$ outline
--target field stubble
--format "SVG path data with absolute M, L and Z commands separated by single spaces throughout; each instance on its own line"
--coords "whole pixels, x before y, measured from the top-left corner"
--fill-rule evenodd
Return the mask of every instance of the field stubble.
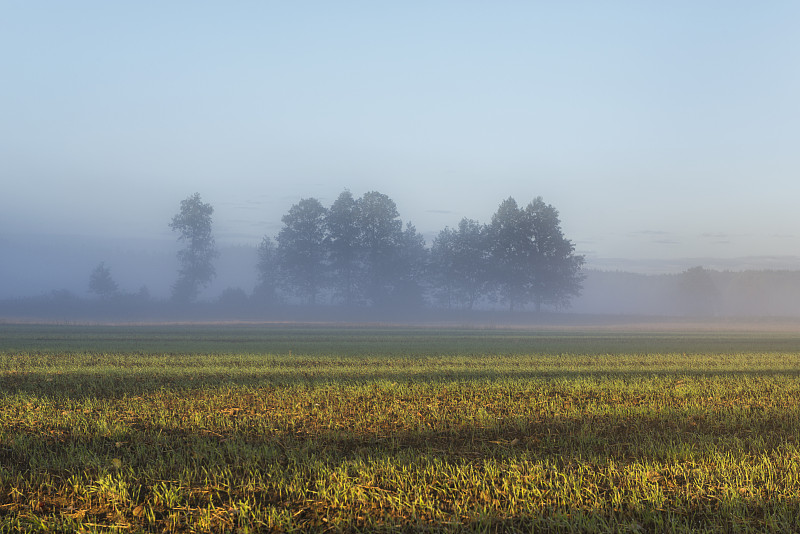
M 282 531 L 505 531 L 750 532 L 800 530 L 800 353 L 789 350 L 800 338 L 789 333 L 543 333 L 515 331 L 245 327 L 4 327 L 0 350 L 0 530 L 111 530 L 167 532 Z

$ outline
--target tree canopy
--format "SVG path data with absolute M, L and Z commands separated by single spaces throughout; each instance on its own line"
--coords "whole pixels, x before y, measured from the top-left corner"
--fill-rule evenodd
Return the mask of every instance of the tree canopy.
M 332 288 L 335 297 L 349 307 L 360 299 L 360 290 L 359 277 L 362 270 L 362 262 L 361 231 L 359 223 L 359 206 L 350 191 L 344 190 L 328 210 L 326 223 L 327 229 L 326 243 L 329 255 Z
M 574 245 L 563 236 L 557 210 L 552 206 L 544 203 L 541 197 L 537 197 L 524 208 L 520 208 L 514 199 L 510 197 L 501 203 L 488 228 L 490 281 L 494 286 L 500 299 L 508 304 L 511 311 L 532 302 L 539 311 L 544 304 L 560 308 L 567 306 L 570 298 L 580 293 L 582 278 L 581 270 L 585 257 L 574 254 Z
M 483 295 L 488 294 L 489 284 L 489 267 L 488 230 L 486 226 L 474 220 L 465 218 L 460 221 L 457 229 L 444 228 L 434 240 L 431 249 L 431 274 L 436 299 L 447 308 L 458 307 L 471 310 Z
M 327 209 L 315 198 L 307 198 L 294 205 L 282 219 L 283 226 L 277 237 L 278 246 L 277 251 L 282 273 L 282 280 L 292 289 L 306 298 L 309 304 L 315 304 L 320 291 L 323 286 L 327 270 L 328 254 L 325 246 L 327 229 L 326 224 Z

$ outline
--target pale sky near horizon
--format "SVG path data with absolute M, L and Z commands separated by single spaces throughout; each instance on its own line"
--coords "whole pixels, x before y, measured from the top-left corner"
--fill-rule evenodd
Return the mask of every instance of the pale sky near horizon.
M 0 1 L 0 235 L 32 234 L 174 238 L 167 225 L 182 199 L 197 191 L 214 207 L 218 242 L 257 243 L 262 236 L 278 234 L 281 216 L 300 198 L 314 196 L 328 206 L 345 187 L 357 196 L 373 189 L 387 194 L 397 203 L 401 216 L 429 238 L 466 216 L 487 223 L 501 201 L 511 195 L 522 205 L 539 195 L 560 211 L 564 233 L 591 262 L 605 258 L 664 259 L 695 257 L 800 256 L 797 201 L 800 195 L 800 2 L 681 1 L 677 2 L 202 2 Z

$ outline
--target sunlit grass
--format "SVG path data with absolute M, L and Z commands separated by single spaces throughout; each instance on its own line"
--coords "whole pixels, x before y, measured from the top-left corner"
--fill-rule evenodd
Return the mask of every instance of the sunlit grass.
M 800 353 L 785 349 L 797 340 L 792 335 L 678 334 L 510 333 L 462 331 L 324 330 L 331 348 L 325 351 L 315 329 L 218 328 L 207 333 L 187 327 L 160 328 L 164 337 L 183 341 L 186 351 L 135 350 L 138 338 L 155 350 L 152 329 L 107 328 L 99 340 L 92 328 L 30 329 L 0 339 L 0 492 L 0 527 L 6 531 L 123 529 L 127 531 L 392 530 L 479 531 L 776 531 L 800 530 Z M 235 339 L 238 334 L 261 346 L 260 352 L 217 341 Z M 77 350 L 81 334 L 90 338 L 91 349 Z M 670 349 L 691 347 L 691 341 L 706 352 Z M 56 336 L 71 348 L 59 351 Z

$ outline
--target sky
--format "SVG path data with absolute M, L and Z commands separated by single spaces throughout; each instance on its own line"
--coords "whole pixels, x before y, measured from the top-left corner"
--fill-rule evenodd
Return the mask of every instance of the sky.
M 218 244 L 253 244 L 280 231 L 281 217 L 300 198 L 315 197 L 327 206 L 346 188 L 356 196 L 375 189 L 393 198 L 403 220 L 412 222 L 428 239 L 465 217 L 488 222 L 502 200 L 512 196 L 522 205 L 539 196 L 559 210 L 564 233 L 591 266 L 613 270 L 659 264 L 678 270 L 701 258 L 737 268 L 776 264 L 800 268 L 800 31 L 800 3 L 794 1 L 556 2 L 515 1 L 293 2 L 143 2 L 0 0 L 0 241 L 47 237 L 175 241 L 168 224 L 183 199 L 196 192 L 215 207 L 214 228 Z

